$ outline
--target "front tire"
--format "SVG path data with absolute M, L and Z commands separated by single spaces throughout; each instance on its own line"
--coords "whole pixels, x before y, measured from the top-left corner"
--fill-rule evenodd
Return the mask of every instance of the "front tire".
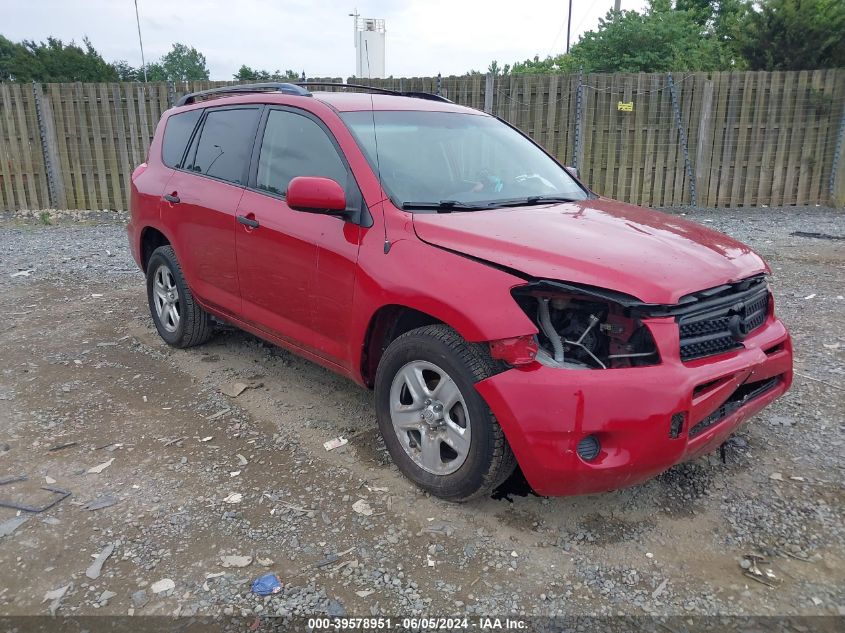
M 475 383 L 497 373 L 500 369 L 484 345 L 468 343 L 449 326 L 432 325 L 416 329 L 399 336 L 388 346 L 378 366 L 375 383 L 375 392 L 378 422 L 382 436 L 394 462 L 411 481 L 435 496 L 452 501 L 464 501 L 487 494 L 504 481 L 515 469 L 516 461 L 500 426 L 486 403 L 474 388 Z
M 158 333 L 165 342 L 174 347 L 185 348 L 203 344 L 213 335 L 213 328 L 210 316 L 196 303 L 184 277 L 181 267 L 171 246 L 166 245 L 158 248 L 152 253 L 147 266 L 147 289 L 149 308 Z

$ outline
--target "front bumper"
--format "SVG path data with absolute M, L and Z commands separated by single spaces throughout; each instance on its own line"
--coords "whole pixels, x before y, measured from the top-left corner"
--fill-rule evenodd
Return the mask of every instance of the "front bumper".
M 739 425 L 785 392 L 792 383 L 792 343 L 783 322 L 770 315 L 766 323 L 745 340 L 743 349 L 684 363 L 680 360 L 678 324 L 671 318 L 645 320 L 661 353 L 661 365 L 605 370 L 571 370 L 551 368 L 537 363 L 492 376 L 476 385 L 501 425 L 528 482 L 539 495 L 572 495 L 602 492 L 640 483 L 680 463 L 717 449 Z M 777 378 L 767 391 L 722 410 L 741 386 Z M 598 457 L 588 462 L 579 457 L 575 447 L 587 435 L 596 435 L 602 445 Z M 671 418 L 678 413 L 686 414 L 681 431 L 675 438 L 670 437 Z

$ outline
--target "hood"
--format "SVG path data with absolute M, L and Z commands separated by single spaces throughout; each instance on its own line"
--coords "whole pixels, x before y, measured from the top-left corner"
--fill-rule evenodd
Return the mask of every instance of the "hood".
M 417 213 L 412 219 L 418 238 L 430 244 L 513 269 L 531 277 L 578 283 L 614 290 L 633 296 L 646 303 L 675 304 L 684 295 L 748 277 L 769 270 L 764 261 L 747 246 L 723 234 L 678 217 L 606 199 L 595 199 L 562 204 L 437 214 Z

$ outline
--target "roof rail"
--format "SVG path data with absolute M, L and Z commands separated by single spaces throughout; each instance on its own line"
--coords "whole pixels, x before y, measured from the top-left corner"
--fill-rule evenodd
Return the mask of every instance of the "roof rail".
M 431 93 L 415 91 L 399 91 L 372 86 L 356 84 L 328 82 L 307 81 L 305 82 L 297 82 L 296 86 L 304 87 L 309 86 L 322 87 L 346 88 L 350 89 L 365 90 L 377 93 L 423 99 L 448 103 L 453 103 L 452 101 L 443 96 Z
M 289 83 L 270 82 L 266 83 L 244 84 L 227 86 L 186 94 L 177 101 L 176 107 L 194 103 L 199 99 L 206 97 L 220 96 L 231 94 L 261 92 L 279 92 L 285 94 L 301 96 L 312 96 L 309 91 L 297 84 Z

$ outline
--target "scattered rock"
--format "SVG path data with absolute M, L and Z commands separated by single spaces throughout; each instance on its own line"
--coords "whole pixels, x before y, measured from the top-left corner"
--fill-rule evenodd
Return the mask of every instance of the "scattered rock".
M 139 609 L 145 606 L 149 601 L 149 599 L 146 590 L 141 589 L 135 592 L 131 595 L 131 599 L 134 606 Z
M 97 600 L 100 605 L 105 606 L 109 600 L 117 595 L 116 593 L 108 590 L 104 590 L 100 595 Z
M 110 459 L 102 463 L 88 469 L 87 472 L 89 474 L 98 474 L 107 468 L 114 462 L 115 458 L 110 458 Z
M 48 607 L 51 615 L 55 615 L 59 608 L 64 597 L 71 586 L 71 584 L 67 584 L 67 585 L 45 593 L 42 603 L 47 601 L 51 601 Z
M 156 582 L 151 585 L 151 591 L 155 594 L 159 594 L 171 591 L 175 588 L 175 583 L 172 579 L 168 578 L 164 578 Z
M 222 386 L 220 389 L 221 393 L 231 398 L 235 398 L 242 394 L 245 390 L 249 388 L 248 384 L 241 382 L 234 382 Z
M 338 601 L 334 599 L 330 599 L 326 607 L 326 614 L 330 617 L 346 617 L 347 612 L 344 606 Z
M 359 499 L 352 505 L 352 509 L 357 513 L 366 516 L 373 516 L 373 510 L 368 501 L 363 499 Z
M 28 521 L 28 516 L 21 516 L 9 519 L 0 524 L 0 538 L 10 535 L 22 525 Z
M 96 579 L 101 575 L 102 567 L 105 562 L 112 554 L 115 548 L 115 544 L 111 543 L 103 549 L 86 571 L 86 576 L 91 579 Z
M 220 556 L 222 566 L 226 568 L 232 567 L 241 568 L 249 566 L 253 560 L 253 556 L 233 555 Z
M 91 511 L 102 509 L 112 506 L 118 503 L 118 499 L 111 495 L 104 495 L 87 503 L 82 507 L 85 509 Z

